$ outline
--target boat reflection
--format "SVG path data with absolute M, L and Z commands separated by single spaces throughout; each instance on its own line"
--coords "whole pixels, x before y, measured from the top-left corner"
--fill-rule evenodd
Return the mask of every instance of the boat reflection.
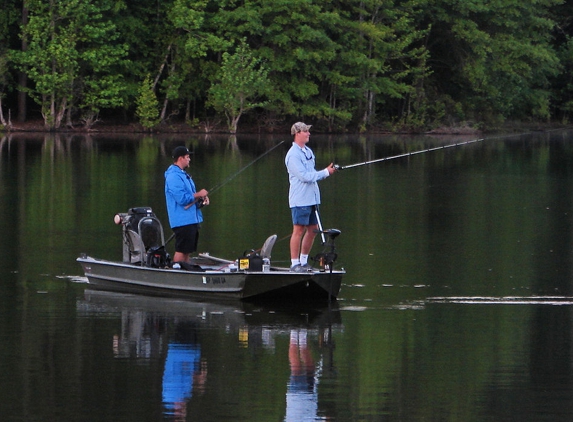
M 287 357 L 291 375 L 277 390 L 286 391 L 284 421 L 314 420 L 318 415 L 318 398 L 317 387 L 325 366 L 332 367 L 333 331 L 342 331 L 341 317 L 336 302 L 325 308 L 291 308 L 240 302 L 215 303 L 147 296 L 86 289 L 83 300 L 77 301 L 77 311 L 81 316 L 107 318 L 114 314 L 120 316 L 121 326 L 111 341 L 114 358 L 162 362 L 162 373 L 161 377 L 163 414 L 171 420 L 184 421 L 193 405 L 193 412 L 213 412 L 206 408 L 201 408 L 207 400 L 196 401 L 192 400 L 216 391 L 218 387 L 235 381 L 227 378 L 235 376 L 219 369 L 227 363 L 219 352 L 214 352 L 213 343 L 220 343 L 220 336 L 235 338 L 232 343 L 237 350 L 231 349 L 225 352 L 235 356 L 240 349 L 249 349 L 249 355 L 262 349 L 279 356 L 284 351 L 285 364 Z M 252 385 L 264 385 L 268 380 L 248 378 L 238 381 Z M 236 369 L 246 377 L 260 377 L 266 373 L 250 374 Z M 214 342 L 212 336 L 217 336 L 218 340 Z M 288 339 L 288 353 L 285 348 Z

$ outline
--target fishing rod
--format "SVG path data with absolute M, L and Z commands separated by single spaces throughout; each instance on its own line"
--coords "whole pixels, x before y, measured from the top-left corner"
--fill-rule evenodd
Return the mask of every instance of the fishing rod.
M 262 158 L 268 154 L 279 146 L 284 143 L 284 140 L 283 140 L 265 152 L 261 155 L 256 158 L 251 162 L 230 176 L 222 182 L 217 185 L 207 192 L 210 194 L 219 189 L 229 182 L 249 167 Z
M 262 158 L 284 143 L 284 140 L 283 140 L 256 158 L 248 164 L 233 174 L 228 177 L 223 181 L 207 191 L 209 195 L 213 193 L 221 188 L 249 167 Z M 203 198 L 198 198 L 189 204 L 185 206 L 185 210 L 189 208 L 196 203 L 199 202 L 199 207 L 201 207 L 203 202 Z
M 406 157 L 438 150 L 442 150 L 448 148 L 466 145 L 469 144 L 484 141 L 485 138 L 482 138 L 473 140 L 436 147 L 401 154 L 368 161 L 342 166 L 336 165 L 334 166 L 336 170 L 342 170 L 375 163 L 385 161 Z
M 256 158 L 248 164 L 233 174 L 228 177 L 222 182 L 217 185 L 208 191 L 209 195 L 210 194 L 219 189 L 229 182 L 257 161 L 265 156 L 285 142 L 283 140 Z M 187 209 L 196 203 L 199 202 L 198 206 L 200 209 L 203 205 L 203 198 L 198 198 L 183 208 Z M 176 233 L 173 233 L 164 244 L 164 246 L 168 244 L 174 237 Z

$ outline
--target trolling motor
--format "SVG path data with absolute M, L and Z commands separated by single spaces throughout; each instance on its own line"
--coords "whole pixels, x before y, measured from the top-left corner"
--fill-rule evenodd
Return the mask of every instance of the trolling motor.
M 316 233 L 321 233 L 322 236 L 326 236 L 328 239 L 324 245 L 324 250 L 316 255 L 313 259 L 314 261 L 319 263 L 320 267 L 324 269 L 324 271 L 332 271 L 334 263 L 337 259 L 337 255 L 335 245 L 335 238 L 341 234 L 341 231 L 337 229 L 328 229 L 326 230 L 316 230 Z

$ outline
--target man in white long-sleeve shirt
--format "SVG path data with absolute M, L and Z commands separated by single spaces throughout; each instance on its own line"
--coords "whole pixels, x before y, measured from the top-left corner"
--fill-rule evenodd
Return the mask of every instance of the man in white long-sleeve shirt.
M 332 163 L 324 169 L 319 171 L 315 170 L 315 157 L 311 149 L 306 146 L 309 141 L 310 135 L 309 130 L 311 126 L 301 122 L 297 122 L 291 128 L 291 133 L 294 137 L 294 141 L 285 158 L 285 163 L 289 176 L 289 206 L 291 210 L 293 225 L 293 231 L 290 242 L 291 264 L 291 271 L 298 272 L 308 271 L 312 268 L 308 263 L 308 256 L 312 247 L 318 226 L 317 208 L 320 203 L 320 192 L 317 182 L 329 176 L 336 171 Z

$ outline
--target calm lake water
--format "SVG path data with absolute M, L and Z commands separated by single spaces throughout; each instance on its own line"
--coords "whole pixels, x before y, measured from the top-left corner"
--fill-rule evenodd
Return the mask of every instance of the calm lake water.
M 272 260 L 284 266 L 288 261 L 288 238 L 291 228 L 287 197 L 288 183 L 283 161 L 291 136 L 237 136 L 133 137 L 25 135 L 0 138 L 0 420 L 7 421 L 453 421 L 570 421 L 573 417 L 573 131 L 556 131 L 487 138 L 479 142 L 343 170 L 321 182 L 323 226 L 340 229 L 337 265 L 347 271 L 338 301 L 330 307 L 206 302 L 128 295 L 91 290 L 75 260 L 83 252 L 97 257 L 121 260 L 121 229 L 112 223 L 114 214 L 135 206 L 150 206 L 167 227 L 162 180 L 172 147 L 184 143 L 194 150 L 190 171 L 199 187 L 213 190 L 210 207 L 205 208 L 199 250 L 232 259 L 260 246 L 270 234 L 278 234 Z M 338 136 L 312 135 L 311 142 L 320 168 L 333 161 L 343 166 L 470 140 L 476 137 Z M 312 253 L 321 252 L 318 241 Z M 275 150 L 255 160 L 281 142 Z

